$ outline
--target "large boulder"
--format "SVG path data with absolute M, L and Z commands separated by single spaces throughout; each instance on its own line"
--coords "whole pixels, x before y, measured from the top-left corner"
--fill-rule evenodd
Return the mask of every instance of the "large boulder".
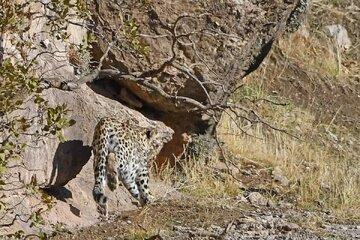
M 169 94 L 188 97 L 207 105 L 211 104 L 228 97 L 229 91 L 233 90 L 243 77 L 257 68 L 269 51 L 273 42 L 284 32 L 289 22 L 300 22 L 297 11 L 305 12 L 308 4 L 306 0 L 274 1 L 255 1 L 251 0 L 237 1 L 230 0 L 224 1 L 213 0 L 205 1 L 199 1 L 185 0 L 180 3 L 165 0 L 141 2 L 137 1 L 126 1 L 118 2 L 110 0 L 105 0 L 100 2 L 93 1 L 91 5 L 92 19 L 96 26 L 96 40 L 93 44 L 93 54 L 96 59 L 100 58 L 112 43 L 108 60 L 104 64 L 104 68 L 112 66 L 126 73 L 141 73 L 141 76 L 151 78 L 152 83 Z M 181 112 L 186 113 L 189 109 L 153 91 L 125 78 L 118 83 L 147 104 L 160 111 L 167 112 Z
M 87 85 L 82 85 L 78 90 L 70 92 L 54 89 L 49 89 L 44 92 L 44 98 L 48 101 L 50 105 L 55 105 L 61 103 L 65 103 L 70 110 L 68 117 L 75 120 L 76 124 L 64 130 L 63 134 L 66 140 L 61 143 L 56 137 L 48 138 L 44 141 L 39 143 L 35 146 L 26 149 L 24 156 L 24 164 L 26 168 L 30 170 L 21 174 L 21 178 L 25 183 L 29 183 L 36 175 L 36 181 L 38 185 L 44 187 L 63 186 L 77 175 L 85 164 L 88 162 L 91 156 L 91 146 L 94 128 L 101 117 L 108 116 L 117 118 L 120 120 L 134 119 L 138 120 L 139 124 L 144 127 L 151 126 L 156 126 L 164 136 L 173 135 L 173 130 L 167 127 L 164 123 L 147 119 L 139 112 L 132 110 L 118 102 L 107 98 L 94 92 Z M 26 115 L 30 117 L 35 114 L 33 108 L 27 108 Z M 33 142 L 30 136 L 28 142 Z
M 7 216 L 1 220 L 2 224 L 12 221 L 16 214 L 20 214 L 18 218 L 25 219 L 40 208 L 47 209 L 43 202 L 45 196 L 50 195 L 55 197 L 54 206 L 43 214 L 46 220 L 45 228 L 52 224 L 61 223 L 69 227 L 85 226 L 93 224 L 98 221 L 98 215 L 95 203 L 92 197 L 92 190 L 94 179 L 91 146 L 94 128 L 101 117 L 110 116 L 123 120 L 130 119 L 136 119 L 142 127 L 151 126 L 155 127 L 165 136 L 171 136 L 174 131 L 161 122 L 148 119 L 138 112 L 130 109 L 118 102 L 97 94 L 86 85 L 82 85 L 78 90 L 70 92 L 54 89 L 49 89 L 44 92 L 44 98 L 51 104 L 66 103 L 71 110 L 69 117 L 75 120 L 76 124 L 64 130 L 63 134 L 66 140 L 62 143 L 55 137 L 46 139 L 26 149 L 23 158 L 23 165 L 15 166 L 10 169 L 8 183 L 2 193 L 3 199 L 9 207 L 14 206 Z M 125 188 L 121 188 L 113 193 L 108 194 L 110 201 L 110 211 L 121 211 L 134 209 L 133 200 Z M 33 183 L 45 191 L 44 195 L 39 194 L 29 195 L 27 189 L 13 190 L 15 182 L 26 184 Z M 9 233 L 16 229 L 25 229 L 31 231 L 29 227 L 30 222 L 16 221 L 10 228 L 2 228 L 0 233 Z M 151 184 L 156 196 L 161 198 L 168 188 L 164 184 L 156 183 L 153 179 Z M 36 114 L 34 108 L 25 108 L 26 115 L 31 116 Z M 29 136 L 28 142 L 33 142 Z

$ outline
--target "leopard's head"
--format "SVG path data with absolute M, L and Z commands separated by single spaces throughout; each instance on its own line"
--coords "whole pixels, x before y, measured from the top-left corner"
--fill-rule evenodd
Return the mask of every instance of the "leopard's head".
M 170 133 L 166 131 L 164 131 L 158 127 L 153 126 L 149 126 L 151 127 L 146 128 L 145 132 L 148 143 L 148 158 L 151 159 L 155 158 L 160 152 L 163 147 L 165 143 L 169 142 L 172 138 L 172 133 Z

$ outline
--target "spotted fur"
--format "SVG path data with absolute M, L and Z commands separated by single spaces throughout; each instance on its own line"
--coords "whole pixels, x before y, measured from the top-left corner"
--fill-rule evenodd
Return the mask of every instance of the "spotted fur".
M 164 136 L 160 136 L 155 128 L 151 127 L 147 128 L 139 126 L 134 120 L 121 121 L 117 119 L 105 117 L 101 119 L 96 126 L 93 139 L 94 167 L 95 182 L 93 190 L 93 196 L 98 205 L 98 210 L 102 215 L 107 216 L 108 212 L 107 207 L 107 199 L 104 189 L 106 182 L 110 190 L 114 191 L 121 181 L 134 198 L 138 200 L 141 205 L 148 203 L 151 199 L 149 187 L 149 177 L 148 166 L 149 160 L 153 159 L 159 153 L 164 142 L 166 142 L 170 139 L 164 139 Z

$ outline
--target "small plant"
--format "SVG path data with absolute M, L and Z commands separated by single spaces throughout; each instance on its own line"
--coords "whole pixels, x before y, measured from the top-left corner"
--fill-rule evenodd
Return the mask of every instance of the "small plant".
M 31 222 L 30 227 L 42 225 L 44 225 L 44 220 L 41 214 L 43 209 L 40 208 L 40 209 L 31 214 L 30 219 Z
M 135 19 L 131 19 L 126 21 L 125 22 L 124 32 L 125 36 L 130 43 L 132 48 L 139 54 L 142 56 L 148 56 L 150 49 L 148 45 L 147 45 L 142 41 L 141 40 L 139 36 L 139 27 Z
M 80 19 L 85 20 L 89 19 L 91 14 L 88 8 L 85 0 L 78 0 L 74 1 L 64 0 L 53 0 L 43 5 L 54 14 L 50 18 L 49 16 L 46 23 L 49 27 L 52 34 L 59 40 L 66 40 L 69 38 L 69 34 L 67 33 L 67 29 L 71 21 L 76 17 Z
M 50 136 L 57 136 L 60 141 L 65 141 L 62 133 L 63 129 L 74 125 L 75 121 L 68 118 L 69 108 L 64 104 L 51 104 L 43 98 L 44 82 L 38 71 L 38 58 L 43 52 L 33 56 L 33 50 L 40 49 L 33 41 L 27 40 L 24 36 L 30 28 L 31 15 L 36 14 L 30 11 L 32 5 L 39 1 L 32 0 L 21 3 L 0 0 L 0 35 L 5 34 L 13 48 L 9 54 L 6 50 L 1 54 L 0 65 L 0 189 L 4 189 L 7 185 L 6 176 L 9 165 L 18 165 L 24 167 L 22 160 L 22 154 L 27 147 Z M 78 0 L 73 4 L 66 0 L 52 0 L 43 6 L 54 13 L 48 22 L 52 34 L 65 42 L 68 37 L 66 30 L 70 17 L 87 15 L 86 5 L 84 1 Z M 34 177 L 30 184 L 24 184 L 18 180 L 27 195 L 39 195 L 49 210 L 52 206 L 53 202 L 51 197 L 41 192 Z M 42 217 L 43 209 L 39 209 L 32 214 L 28 220 L 32 227 L 37 228 L 45 222 Z M 0 210 L 3 217 L 11 213 L 12 206 L 7 206 L 2 194 L 0 198 Z M 23 231 L 19 231 L 11 237 L 21 238 L 26 237 Z M 39 232 L 38 238 L 47 239 L 46 233 Z M 26 111 L 32 108 L 31 115 Z

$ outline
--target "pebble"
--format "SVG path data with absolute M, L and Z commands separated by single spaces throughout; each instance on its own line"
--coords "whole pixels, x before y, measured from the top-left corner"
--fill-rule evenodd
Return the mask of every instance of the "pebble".
M 280 168 L 276 167 L 275 168 L 272 173 L 273 179 L 281 185 L 284 186 L 289 186 L 290 182 L 286 176 L 285 176 Z
M 268 204 L 268 200 L 259 193 L 257 192 L 252 192 L 247 196 L 249 197 L 247 197 L 250 203 L 254 205 L 261 206 L 266 206 Z

